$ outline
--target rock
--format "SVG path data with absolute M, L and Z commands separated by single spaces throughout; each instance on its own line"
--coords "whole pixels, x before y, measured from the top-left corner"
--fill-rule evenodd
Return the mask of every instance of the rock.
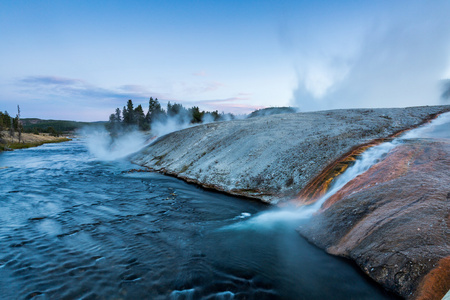
M 355 109 L 286 114 L 207 124 L 189 128 L 163 136 L 132 158 L 133 162 L 153 170 L 178 177 L 202 186 L 231 194 L 254 198 L 274 204 L 280 201 L 291 199 L 325 168 L 333 162 L 337 161 L 360 145 L 368 143 L 376 139 L 389 137 L 401 131 L 420 124 L 437 114 L 450 110 L 450 106 L 434 106 L 430 107 L 395 108 L 389 109 Z
M 411 299 L 441 299 L 450 288 L 450 141 L 413 140 L 396 147 L 384 160 L 351 181 L 325 203 L 322 212 L 313 217 L 311 221 L 299 229 L 302 235 L 331 254 L 352 258 L 365 273 L 388 289 L 396 292 L 403 297 Z
M 428 274 L 427 274 L 419 288 L 419 293 L 417 298 L 421 300 L 428 300 L 437 299 L 450 300 L 450 288 L 449 290 L 450 282 L 450 256 L 447 256 L 439 261 L 436 268 L 435 268 Z M 445 295 L 443 299 L 441 295 Z
M 306 202 L 313 201 L 326 190 L 319 187 L 343 171 L 354 158 L 366 147 L 426 122 L 437 114 L 450 111 L 450 106 L 436 106 L 395 109 L 341 110 L 277 115 L 197 126 L 161 137 L 142 151 L 132 157 L 132 161 L 153 170 L 174 176 L 199 185 L 232 194 L 255 198 L 274 204 L 278 202 L 306 197 Z M 394 291 L 405 298 L 438 299 L 449 289 L 450 231 L 450 143 L 430 140 L 422 141 L 408 141 L 389 154 L 385 160 L 347 184 L 344 189 L 325 203 L 324 209 L 298 230 L 312 242 L 332 254 L 347 257 L 354 260 L 365 273 L 388 289 Z

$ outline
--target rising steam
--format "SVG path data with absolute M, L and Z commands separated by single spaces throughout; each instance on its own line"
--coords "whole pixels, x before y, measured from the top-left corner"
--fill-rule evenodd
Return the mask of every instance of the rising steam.
M 86 146 L 88 150 L 96 159 L 104 161 L 110 161 L 120 159 L 138 151 L 150 142 L 148 138 L 141 132 L 137 130 L 132 130 L 119 134 L 116 138 L 112 138 L 110 133 L 103 127 L 98 127 L 92 128 L 88 127 L 82 129 L 80 132 L 81 136 L 85 136 Z
M 337 19 L 331 20 L 325 25 L 323 31 L 304 33 L 300 35 L 282 35 L 283 39 L 291 38 L 290 44 L 298 47 L 297 52 L 290 50 L 297 73 L 297 85 L 293 92 L 293 105 L 305 111 L 339 108 L 366 107 L 400 107 L 420 105 L 435 105 L 449 100 L 450 87 L 447 85 L 443 95 L 440 83 L 448 69 L 450 38 L 448 30 L 450 23 L 447 13 L 450 9 L 450 3 L 446 1 L 410 1 L 407 7 L 403 5 L 392 5 L 389 10 L 366 12 L 354 21 Z
M 444 102 L 446 102 L 450 101 L 450 79 L 446 79 L 448 80 L 444 80 L 442 84 L 442 92 L 441 97 Z
M 87 150 L 97 159 L 104 161 L 109 161 L 121 159 L 139 151 L 150 144 L 158 138 L 167 134 L 187 128 L 203 124 L 214 122 L 214 118 L 206 114 L 201 124 L 194 124 L 190 123 L 190 116 L 182 114 L 167 118 L 162 121 L 154 121 L 151 125 L 151 131 L 146 133 L 137 129 L 136 127 L 130 127 L 117 131 L 113 138 L 110 132 L 103 127 L 86 127 L 80 130 L 79 134 L 85 137 Z

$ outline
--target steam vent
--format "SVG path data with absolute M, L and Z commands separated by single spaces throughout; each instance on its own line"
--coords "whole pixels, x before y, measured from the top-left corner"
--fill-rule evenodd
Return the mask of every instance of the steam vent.
M 217 123 L 196 126 L 161 137 L 133 157 L 133 161 L 152 170 L 168 174 L 205 187 L 231 194 L 253 198 L 272 204 L 284 204 L 292 201 L 298 206 L 315 202 L 324 195 L 337 176 L 345 172 L 367 149 L 391 140 L 406 130 L 425 124 L 440 114 L 450 111 L 450 106 L 434 106 L 388 109 L 359 109 L 287 114 Z M 366 274 L 387 289 L 407 299 L 442 299 L 450 287 L 450 139 L 404 139 L 368 170 L 347 183 L 344 187 L 326 200 L 322 207 L 298 231 L 308 240 L 332 254 L 349 258 L 355 261 Z

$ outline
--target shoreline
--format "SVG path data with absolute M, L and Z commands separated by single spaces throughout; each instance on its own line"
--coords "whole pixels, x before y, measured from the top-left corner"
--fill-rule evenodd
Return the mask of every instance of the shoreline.
M 22 133 L 21 141 L 19 142 L 18 138 L 18 134 L 16 133 L 11 137 L 7 131 L 2 131 L 0 136 L 4 136 L 0 140 L 0 152 L 6 151 L 10 151 L 29 148 L 33 147 L 37 147 L 49 143 L 57 143 L 69 141 L 72 139 L 65 137 L 57 137 L 51 136 L 47 134 L 42 134 L 37 135 L 32 133 Z

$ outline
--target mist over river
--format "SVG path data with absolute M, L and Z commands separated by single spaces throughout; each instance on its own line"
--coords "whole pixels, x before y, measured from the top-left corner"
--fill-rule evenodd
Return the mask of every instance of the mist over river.
M 272 208 L 261 203 L 204 190 L 171 177 L 149 172 L 126 172 L 137 167 L 124 160 L 103 161 L 90 154 L 83 139 L 76 139 L 70 142 L 44 145 L 36 148 L 0 153 L 0 267 L 0 298 L 5 299 L 279 299 L 388 299 L 393 298 L 371 282 L 349 261 L 331 256 L 308 243 L 295 231 L 300 221 L 283 222 L 278 221 L 260 226 L 232 226 Z

